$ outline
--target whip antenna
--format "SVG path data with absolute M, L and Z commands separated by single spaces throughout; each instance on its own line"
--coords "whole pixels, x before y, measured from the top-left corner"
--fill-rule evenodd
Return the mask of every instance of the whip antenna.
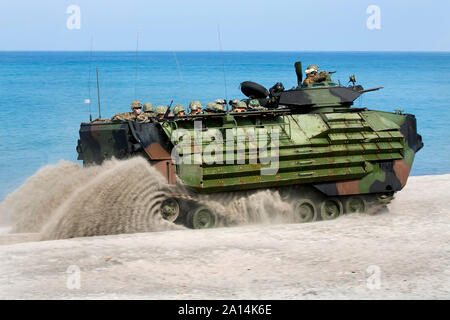
M 134 92 L 135 100 L 137 100 L 137 84 L 138 66 L 138 57 L 139 41 L 139 37 L 140 33 L 139 28 L 137 32 L 136 50 L 135 68 L 135 75 L 134 88 Z
M 225 69 L 224 56 L 222 46 L 220 29 L 220 25 L 218 23 L 217 28 L 218 36 L 219 48 L 221 56 L 222 62 L 223 75 L 224 79 L 225 98 L 225 101 L 228 101 L 227 96 L 227 89 L 226 76 Z M 227 111 L 228 109 L 228 104 L 227 106 Z
M 185 98 L 187 102 L 188 104 L 188 102 L 186 98 L 187 97 L 186 93 L 187 93 L 185 85 L 184 80 L 181 69 L 176 53 L 173 50 L 173 55 L 177 65 L 178 71 L 181 81 L 183 89 L 183 91 Z
M 96 71 L 97 83 L 97 87 L 98 101 L 99 115 L 99 119 L 101 119 L 101 115 L 100 98 L 99 84 L 98 71 L 98 67 L 96 67 Z
M 88 99 L 85 99 L 84 103 L 89 104 L 89 115 L 90 121 L 92 121 L 91 102 L 91 72 L 92 60 L 93 42 L 93 37 L 91 37 L 90 54 L 89 63 L 89 67 L 88 86 Z

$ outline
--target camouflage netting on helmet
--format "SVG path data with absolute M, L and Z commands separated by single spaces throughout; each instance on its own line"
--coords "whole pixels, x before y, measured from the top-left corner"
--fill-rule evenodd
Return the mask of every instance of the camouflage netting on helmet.
M 173 112 L 176 116 L 177 115 L 182 112 L 185 112 L 185 110 L 184 106 L 183 106 L 179 104 L 178 104 L 174 106 Z
M 225 100 L 223 99 L 216 99 L 214 102 L 217 104 L 221 105 L 225 105 L 227 104 Z
M 168 106 L 158 105 L 157 107 L 156 105 L 155 112 L 156 114 L 161 115 L 165 114 L 167 110 Z
M 253 99 L 249 101 L 249 107 L 252 108 L 256 108 L 260 107 L 260 104 L 258 100 L 257 99 Z
M 319 67 L 318 65 L 312 64 L 313 65 L 309 65 L 305 71 L 306 74 L 313 73 L 311 72 L 316 72 L 317 74 Z
M 228 103 L 232 106 L 237 106 L 237 105 L 239 101 L 238 99 L 233 99 Z
M 189 105 L 189 108 L 194 111 L 198 110 L 202 108 L 202 106 L 200 102 L 201 101 L 195 100 L 193 101 L 191 101 Z
M 237 107 L 240 108 L 245 109 L 247 108 L 247 104 L 243 101 L 240 101 L 237 103 Z
M 136 100 L 131 103 L 131 108 L 132 110 L 137 109 L 143 108 L 142 107 L 142 103 L 140 101 Z
M 151 103 L 145 103 L 143 107 L 143 111 L 146 112 L 153 112 L 153 104 Z
M 215 102 L 210 102 L 206 105 L 205 109 L 206 111 L 211 112 L 219 112 L 224 110 L 224 106 Z

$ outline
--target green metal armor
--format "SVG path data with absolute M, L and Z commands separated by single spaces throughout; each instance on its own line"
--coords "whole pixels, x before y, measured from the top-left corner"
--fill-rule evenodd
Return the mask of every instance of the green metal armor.
M 216 100 L 207 104 L 205 109 L 207 113 L 180 117 L 168 117 L 155 122 L 141 123 L 134 121 L 122 121 L 100 124 L 82 123 L 77 149 L 79 160 L 83 160 L 84 164 L 101 163 L 110 157 L 123 158 L 138 155 L 146 157 L 167 179 L 169 183 L 179 182 L 195 193 L 239 192 L 243 190 L 274 188 L 296 193 L 296 198 L 290 200 L 300 222 L 331 219 L 347 212 L 362 212 L 383 206 L 406 184 L 415 155 L 423 146 L 421 136 L 417 133 L 416 118 L 411 114 L 379 111 L 352 107 L 354 101 L 365 92 L 374 91 L 380 88 L 365 90 L 359 85 L 344 87 L 332 81 L 330 77 L 321 82 L 302 85 L 301 63 L 296 63 L 298 86 L 286 91 L 282 85 L 277 84 L 277 90 L 260 90 L 256 87 L 240 89 L 252 96 L 262 97 L 257 99 L 250 99 L 248 110 L 246 103 L 235 99 L 230 101 L 233 110 L 225 111 L 226 102 Z M 161 210 L 174 221 L 181 221 L 190 227 L 203 227 L 215 225 L 219 218 L 213 214 L 214 208 L 204 208 L 194 204 L 183 205 L 183 198 L 167 199 Z M 263 132 L 267 135 L 266 154 L 253 150 L 258 144 L 251 140 L 252 134 L 259 135 Z M 201 138 L 201 145 L 195 145 L 194 140 L 174 139 L 179 129 L 193 137 L 199 134 Z M 215 144 L 216 152 L 223 155 L 222 161 L 214 161 L 203 155 Z M 161 117 L 166 113 L 167 106 L 156 106 L 155 113 Z M 190 104 L 191 111 L 202 108 L 198 100 Z M 175 149 L 183 161 L 178 161 L 171 156 Z M 196 132 L 194 121 L 201 121 L 200 131 Z M 234 112 L 238 107 L 242 107 L 243 112 Z M 209 217 L 202 223 L 200 217 Z M 227 133 L 233 138 L 227 140 Z M 176 202 L 180 205 L 176 211 Z

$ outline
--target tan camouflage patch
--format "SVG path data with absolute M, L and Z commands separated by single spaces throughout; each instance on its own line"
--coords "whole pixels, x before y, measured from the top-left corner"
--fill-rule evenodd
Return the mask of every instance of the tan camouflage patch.
M 337 182 L 336 185 L 338 192 L 339 195 L 345 195 L 360 194 L 359 185 L 360 180 L 349 180 L 351 181 Z
M 144 150 L 151 160 L 166 160 L 171 159 L 171 156 L 160 144 L 156 143 L 151 143 L 151 144 L 147 146 Z
M 406 164 L 406 162 L 402 159 L 399 160 L 396 160 L 395 159 L 393 169 L 394 167 L 394 171 L 402 186 L 403 187 L 405 186 L 411 169 L 411 165 Z

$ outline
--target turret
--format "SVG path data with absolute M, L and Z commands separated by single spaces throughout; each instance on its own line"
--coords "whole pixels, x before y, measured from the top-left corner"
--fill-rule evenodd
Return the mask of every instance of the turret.
M 360 85 L 356 85 L 356 78 L 354 75 L 350 76 L 350 82 L 353 84 L 346 87 L 334 82 L 330 76 L 336 72 L 334 71 L 323 73 L 327 76 L 320 80 L 314 79 L 317 81 L 307 84 L 303 84 L 303 80 L 302 61 L 297 61 L 294 65 L 297 78 L 297 86 L 289 90 L 285 90 L 282 84 L 278 83 L 269 90 L 262 86 L 254 82 L 248 81 L 241 83 L 241 90 L 245 95 L 251 99 L 258 99 L 270 102 L 266 105 L 272 108 L 276 108 L 280 106 L 285 106 L 295 110 L 303 109 L 308 110 L 311 108 L 329 108 L 333 110 L 350 107 L 361 94 L 381 89 L 381 87 L 366 90 Z M 314 67 L 317 73 L 318 66 L 312 65 L 309 67 Z

